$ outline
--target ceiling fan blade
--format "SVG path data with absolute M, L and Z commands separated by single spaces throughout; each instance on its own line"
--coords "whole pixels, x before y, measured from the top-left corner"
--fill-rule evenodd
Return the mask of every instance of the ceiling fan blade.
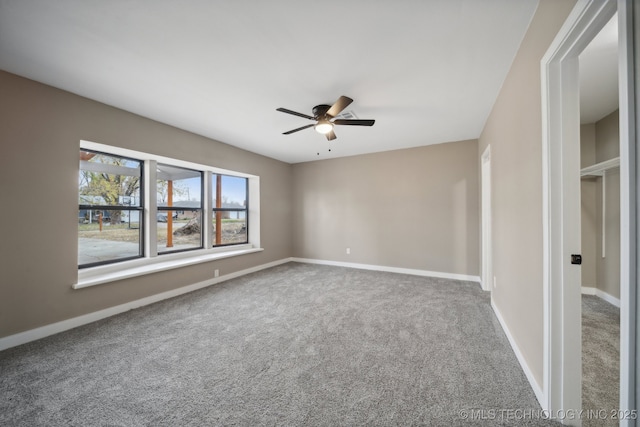
M 333 121 L 334 126 L 335 125 L 346 125 L 367 126 L 372 126 L 375 122 L 375 120 L 371 120 L 351 119 L 337 119 Z
M 295 115 L 301 117 L 306 118 L 310 120 L 315 120 L 314 117 L 301 113 L 293 111 L 288 109 L 282 108 L 278 108 L 275 110 L 285 113 Z
M 333 140 L 337 138 L 333 130 L 332 130 L 326 134 L 325 135 L 328 141 L 329 141 Z
M 296 132 L 309 128 L 314 126 L 314 124 L 311 124 L 303 126 L 302 127 L 291 130 L 283 133 L 283 135 L 288 135 L 293 133 Z
M 334 117 L 336 116 L 342 111 L 350 104 L 353 102 L 353 99 L 349 98 L 345 96 L 341 96 L 329 109 L 326 114 L 331 116 Z

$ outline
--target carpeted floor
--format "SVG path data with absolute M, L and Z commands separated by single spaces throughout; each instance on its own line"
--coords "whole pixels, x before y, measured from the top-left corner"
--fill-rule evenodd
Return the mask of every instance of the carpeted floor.
M 539 417 L 539 405 L 490 306 L 489 296 L 475 283 L 316 265 L 289 263 L 142 308 L 0 353 L 0 426 L 128 426 L 282 425 L 291 426 L 388 425 L 557 425 Z
M 582 295 L 582 332 L 583 396 L 582 395 L 583 409 L 591 410 L 593 414 L 600 413 L 610 415 L 612 410 L 619 408 L 619 365 L 620 310 L 613 305 L 595 296 Z M 618 422 L 609 416 L 599 419 L 595 416 L 591 419 L 585 418 L 582 426 L 617 426 Z

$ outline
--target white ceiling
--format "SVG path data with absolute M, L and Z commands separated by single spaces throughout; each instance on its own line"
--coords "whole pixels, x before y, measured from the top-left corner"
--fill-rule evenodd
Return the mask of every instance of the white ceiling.
M 388 0 L 312 1 L 112 0 L 0 0 L 0 69 L 23 76 L 217 140 L 290 163 L 475 138 L 479 136 L 537 5 L 537 0 Z M 282 132 L 311 123 L 304 119 L 275 111 L 280 106 L 310 115 L 313 105 L 334 102 L 342 94 L 356 100 L 349 108 L 360 118 L 377 120 L 373 127 L 336 127 L 337 140 L 330 143 L 311 128 L 285 137 Z
M 582 124 L 594 123 L 617 109 L 619 105 L 618 86 L 618 36 L 617 13 L 611 19 L 585 49 L 579 57 L 580 87 L 580 112 Z

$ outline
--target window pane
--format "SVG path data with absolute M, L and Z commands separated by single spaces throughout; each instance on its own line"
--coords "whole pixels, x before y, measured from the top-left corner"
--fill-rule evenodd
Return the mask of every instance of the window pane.
M 157 247 L 158 253 L 162 253 L 193 249 L 202 248 L 202 219 L 201 210 L 192 210 L 164 209 L 157 212 Z
M 202 244 L 201 222 L 202 214 L 202 172 L 158 163 L 157 170 L 157 181 L 156 185 L 158 210 L 157 217 L 157 247 L 158 253 L 162 253 L 201 248 Z
M 140 211 L 116 210 L 86 210 L 80 209 L 78 217 L 78 265 L 83 266 L 127 258 L 141 257 L 141 240 Z
M 140 191 L 141 167 L 142 161 L 88 151 L 80 151 L 79 192 L 79 205 L 125 206 L 141 206 Z
M 213 208 L 246 209 L 247 191 L 247 178 L 224 175 L 212 174 Z M 218 204 L 217 189 L 218 182 L 221 184 L 220 204 Z
M 247 221 L 247 178 L 216 174 L 212 174 L 212 184 L 214 217 L 212 228 L 212 238 L 213 246 L 235 244 L 247 243 L 247 230 L 248 226 Z M 219 211 L 216 209 L 225 209 Z
M 158 164 L 157 169 L 157 198 L 159 207 L 172 207 L 200 208 L 202 204 L 202 172 L 168 165 Z
M 223 211 L 221 212 L 214 212 L 212 231 L 212 238 L 213 246 L 222 245 L 248 243 L 247 231 L 246 211 Z M 219 235 L 216 233 L 218 222 L 220 226 L 220 231 Z

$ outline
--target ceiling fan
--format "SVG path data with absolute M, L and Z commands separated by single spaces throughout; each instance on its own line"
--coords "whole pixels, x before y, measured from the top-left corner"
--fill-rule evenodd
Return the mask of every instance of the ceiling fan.
M 344 119 L 336 119 L 335 117 L 349 105 L 354 100 L 346 96 L 342 96 L 331 106 L 323 104 L 315 106 L 312 110 L 313 116 L 308 115 L 283 108 L 277 108 L 278 111 L 302 117 L 316 122 L 316 123 L 303 126 L 283 133 L 285 136 L 311 127 L 314 127 L 317 132 L 324 134 L 329 141 L 337 138 L 333 130 L 334 126 L 339 125 L 372 126 L 376 120 Z

